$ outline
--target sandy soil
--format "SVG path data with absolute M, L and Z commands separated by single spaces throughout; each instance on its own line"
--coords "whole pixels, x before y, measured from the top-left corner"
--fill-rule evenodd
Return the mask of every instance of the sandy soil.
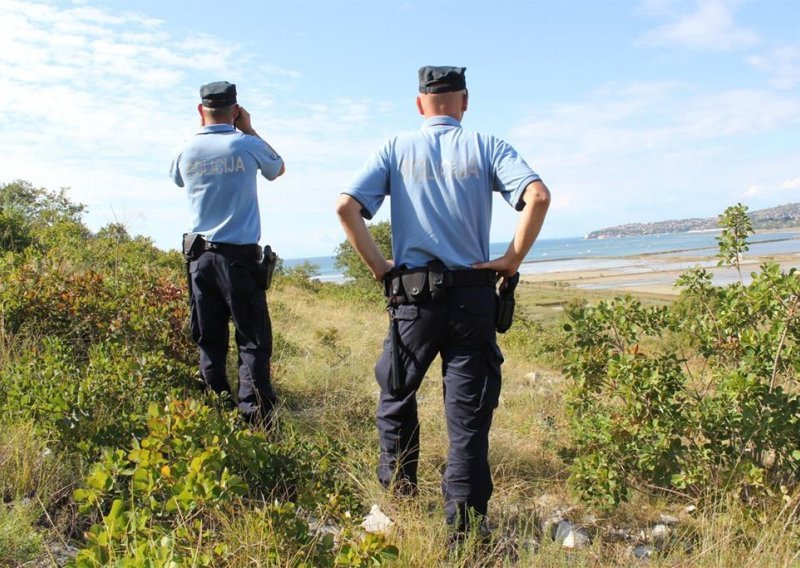
M 557 282 L 584 289 L 635 291 L 658 294 L 677 294 L 680 290 L 673 285 L 678 276 L 686 269 L 700 265 L 713 274 L 713 283 L 723 285 L 739 280 L 739 273 L 734 269 L 716 266 L 715 259 L 704 257 L 677 257 L 673 254 L 628 258 L 617 267 L 610 268 L 560 271 L 560 272 L 525 273 L 521 275 L 522 280 L 535 283 L 548 283 Z M 800 275 L 800 252 L 767 256 L 763 257 L 747 256 L 742 264 L 743 279 L 746 283 L 750 281 L 750 273 L 758 270 L 760 265 L 766 261 L 778 262 L 785 271 L 795 267 Z

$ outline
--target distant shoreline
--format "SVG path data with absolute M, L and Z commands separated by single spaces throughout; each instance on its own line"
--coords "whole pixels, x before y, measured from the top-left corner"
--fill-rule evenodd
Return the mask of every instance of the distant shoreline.
M 696 248 L 663 252 L 642 253 L 625 257 L 597 257 L 564 261 L 552 261 L 548 270 L 539 270 L 541 261 L 524 263 L 520 270 L 523 282 L 566 285 L 588 290 L 616 290 L 622 292 L 638 292 L 663 295 L 677 295 L 680 291 L 673 285 L 680 274 L 690 268 L 700 266 L 712 273 L 714 284 L 723 285 L 738 281 L 739 275 L 736 269 L 716 266 L 716 249 Z M 750 245 L 750 251 L 743 256 L 742 269 L 745 283 L 750 282 L 750 273 L 758 270 L 761 264 L 766 261 L 777 262 L 785 271 L 794 268 L 800 270 L 800 228 L 793 230 L 779 230 L 795 236 L 778 239 L 767 239 Z M 756 234 L 762 234 L 780 231 L 760 231 Z
M 548 282 L 562 282 L 581 287 L 592 287 L 613 289 L 619 285 L 625 288 L 643 288 L 654 279 L 653 285 L 663 289 L 666 276 L 654 277 L 657 272 L 667 273 L 672 277 L 692 266 L 699 264 L 714 269 L 718 245 L 714 233 L 695 233 L 623 238 L 588 242 L 582 238 L 543 239 L 537 242 L 520 268 L 524 280 Z M 800 228 L 785 230 L 773 230 L 757 231 L 750 243 L 751 248 L 747 258 L 780 258 L 782 263 L 791 263 L 800 252 Z M 345 280 L 340 270 L 335 267 L 334 256 L 284 259 L 284 267 L 290 269 L 307 261 L 319 267 L 316 280 L 341 283 Z M 491 258 L 500 257 L 507 247 L 507 243 L 492 243 Z M 674 279 L 667 281 L 670 290 Z
M 642 223 L 631 223 L 604 228 L 586 233 L 585 238 L 589 240 L 602 240 L 629 237 L 638 237 L 650 235 L 675 234 L 695 232 L 702 232 L 718 230 L 718 217 L 708 217 L 706 218 L 690 218 Z M 789 230 L 800 228 L 800 203 L 790 203 L 774 207 L 747 212 L 754 229 L 759 230 Z

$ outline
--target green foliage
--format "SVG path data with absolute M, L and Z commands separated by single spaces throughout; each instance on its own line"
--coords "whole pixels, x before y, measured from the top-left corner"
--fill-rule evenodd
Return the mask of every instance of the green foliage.
M 354 524 L 353 514 L 362 511 L 351 480 L 341 472 L 346 447 L 322 433 L 294 431 L 289 424 L 268 435 L 243 425 L 235 411 L 223 411 L 215 397 L 203 398 L 193 386 L 197 351 L 188 336 L 184 265 L 180 254 L 160 252 L 149 239 L 130 235 L 124 226 L 114 222 L 93 235 L 81 222 L 83 206 L 70 203 L 63 190 L 56 194 L 20 181 L 0 187 L 0 425 L 11 435 L 18 424 L 28 425 L 30 435 L 23 445 L 0 437 L 0 487 L 5 502 L 40 491 L 49 493 L 34 501 L 45 508 L 47 520 L 68 517 L 62 538 L 88 526 L 75 566 L 131 566 L 226 565 L 237 561 L 236 536 L 223 540 L 226 519 L 246 515 L 271 536 L 264 547 L 272 565 L 349 566 L 380 566 L 397 553 L 382 537 L 365 536 Z M 4 504 L 0 512 L 0 565 L 8 559 L 16 566 L 41 553 L 41 538 L 31 528 L 37 521 Z M 340 288 L 309 279 L 318 269 L 311 264 L 282 273 L 273 292 L 287 285 L 336 298 Z M 322 330 L 318 341 L 334 363 L 347 352 L 335 330 Z M 279 365 L 308 352 L 277 332 L 274 346 Z M 78 514 L 63 490 L 77 485 L 63 477 L 93 463 L 73 496 L 81 508 Z M 337 541 L 312 530 L 311 518 L 323 519 L 342 527 Z
M 747 287 L 739 282 L 727 287 L 713 287 L 711 276 L 703 269 L 688 271 L 676 283 L 685 288 L 674 306 L 646 308 L 632 298 L 619 298 L 593 306 L 570 306 L 565 370 L 574 381 L 569 400 L 573 438 L 569 452 L 574 457 L 570 482 L 587 499 L 608 508 L 627 498 L 631 487 L 660 489 L 695 495 L 731 491 L 756 499 L 796 488 L 800 477 L 800 349 L 800 279 L 794 269 L 784 274 L 776 264 L 764 264 Z M 730 208 L 722 218 L 728 232 L 720 241 L 721 262 L 737 266 L 749 230 L 743 208 Z
M 506 333 L 498 336 L 498 342 L 504 351 L 509 348 L 548 367 L 557 368 L 562 361 L 561 352 L 564 340 L 563 332 L 545 326 L 538 322 L 532 320 L 521 313 L 517 313 L 514 317 L 513 325 Z
M 363 568 L 367 568 L 373 566 L 383 566 L 384 562 L 397 560 L 399 556 L 399 550 L 394 546 L 386 544 L 385 537 L 374 534 L 367 534 L 354 543 L 348 543 L 343 546 L 341 551 L 335 560 L 335 566 L 345 566 Z
M 337 247 L 335 253 L 335 266 L 343 272 L 344 276 L 351 279 L 357 283 L 374 286 L 374 279 L 369 269 L 348 240 L 344 240 Z M 369 231 L 382 254 L 388 259 L 392 258 L 391 226 L 388 220 L 368 225 Z
M 41 551 L 43 538 L 40 533 L 32 529 L 38 515 L 37 509 L 34 505 L 21 502 L 15 502 L 8 505 L 4 503 L 0 507 L 0 566 L 22 566 L 27 562 L 36 558 Z
M 134 342 L 148 349 L 162 349 L 176 357 L 183 357 L 191 347 L 184 330 L 187 314 L 187 305 L 184 292 L 177 284 L 175 277 L 159 267 L 143 264 L 120 266 L 100 272 L 90 269 L 83 269 L 46 255 L 42 258 L 23 258 L 12 265 L 0 266 L 4 279 L 0 289 L 0 303 L 3 307 L 4 326 L 8 332 L 17 333 L 26 330 L 37 335 L 53 335 L 68 341 L 81 353 L 85 353 L 93 344 L 111 342 Z
M 30 420 L 42 431 L 57 438 L 67 446 L 93 455 L 102 447 L 126 443 L 131 435 L 144 430 L 142 411 L 151 401 L 163 401 L 171 391 L 189 386 L 191 373 L 188 367 L 168 358 L 162 352 L 132 352 L 128 346 L 109 344 L 92 346 L 85 362 L 79 362 L 69 345 L 51 337 L 43 340 L 40 347 L 19 356 L 0 372 L 0 407 L 7 419 Z
M 754 232 L 749 218 L 747 214 L 747 207 L 740 203 L 726 209 L 719 219 L 719 223 L 723 230 L 717 239 L 719 243 L 719 257 L 718 266 L 733 266 L 741 273 L 740 263 L 743 253 L 749 250 L 747 239 Z
M 319 274 L 319 266 L 308 261 L 303 262 L 290 268 L 281 267 L 281 270 L 276 272 L 275 285 L 278 287 L 289 285 L 313 292 L 319 291 L 321 287 L 321 283 L 313 277 Z
M 63 188 L 56 193 L 43 188 L 36 188 L 27 181 L 17 180 L 0 186 L 0 250 L 20 251 L 33 244 L 47 246 L 46 239 L 63 226 L 81 227 L 80 216 L 85 208 L 82 204 L 75 204 L 66 197 L 66 190 Z M 84 234 L 89 232 L 83 227 Z
M 306 511 L 321 508 L 327 518 L 347 519 L 350 515 L 340 508 L 354 503 L 337 484 L 330 447 L 315 446 L 290 437 L 281 443 L 265 442 L 263 432 L 242 428 L 234 412 L 221 413 L 197 400 L 173 400 L 165 406 L 150 404 L 147 416 L 147 432 L 140 438 L 134 438 L 127 449 L 107 450 L 88 476 L 84 487 L 76 490 L 74 495 L 83 512 L 97 511 L 101 518 L 86 532 L 86 546 L 76 558 L 76 566 L 93 566 L 114 563 L 140 565 L 147 560 L 186 562 L 207 566 L 222 564 L 230 552 L 224 546 L 198 553 L 198 542 L 215 542 L 219 528 L 211 521 L 214 516 L 240 504 L 243 499 L 268 499 L 272 496 L 295 496 Z M 317 559 L 312 566 L 332 565 L 335 557 L 332 539 L 319 540 L 310 535 L 308 522 L 301 517 L 294 504 L 274 500 L 261 510 L 276 545 L 268 554 L 284 554 L 283 545 L 291 542 L 294 549 L 301 548 Z M 351 538 L 342 545 L 358 551 L 359 558 L 382 555 L 386 546 L 371 540 L 366 549 Z
M 11 251 L 20 251 L 32 244 L 33 240 L 27 220 L 22 212 L 11 208 L 2 207 L 0 210 L 0 251 L 8 250 Z
M 78 222 L 85 209 L 85 205 L 73 203 L 66 195 L 66 189 L 62 188 L 56 192 L 41 188 L 36 188 L 29 182 L 22 180 L 17 180 L 0 186 L 0 206 L 4 209 L 13 209 L 21 212 L 25 218 L 32 222 L 46 224 L 61 219 L 66 219 Z

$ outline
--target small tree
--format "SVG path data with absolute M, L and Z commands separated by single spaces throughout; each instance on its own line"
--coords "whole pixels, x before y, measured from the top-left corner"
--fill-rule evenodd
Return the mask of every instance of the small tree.
M 337 247 L 335 253 L 335 267 L 341 270 L 345 276 L 359 283 L 373 283 L 373 278 L 371 272 L 348 240 L 344 240 Z M 368 226 L 369 230 L 379 249 L 386 258 L 392 258 L 391 225 L 389 221 L 382 221 Z
M 81 221 L 81 216 L 85 209 L 83 204 L 72 203 L 66 195 L 66 188 L 61 188 L 58 192 L 34 187 L 29 181 L 17 180 L 0 186 L 0 250 L 19 251 L 34 244 L 45 248 L 47 238 L 52 236 L 53 230 L 60 225 L 66 225 L 72 228 L 85 229 Z
M 747 238 L 754 233 L 752 225 L 747 213 L 747 207 L 740 203 L 726 209 L 723 214 L 719 216 L 719 224 L 723 229 L 721 234 L 717 239 L 719 243 L 718 266 L 732 266 L 736 268 L 739 274 L 740 282 L 743 282 L 741 267 L 741 261 L 743 253 L 749 250 Z
M 17 211 L 30 222 L 42 222 L 51 224 L 59 220 L 67 220 L 79 222 L 86 205 L 72 202 L 66 195 L 66 187 L 56 191 L 51 191 L 45 188 L 36 188 L 30 182 L 22 180 L 17 180 L 0 186 L 0 209 Z

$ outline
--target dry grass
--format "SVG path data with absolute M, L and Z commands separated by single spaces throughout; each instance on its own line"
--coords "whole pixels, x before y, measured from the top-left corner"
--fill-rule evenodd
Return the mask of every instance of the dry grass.
M 400 567 L 569 566 L 639 566 L 643 562 L 632 557 L 630 543 L 612 543 L 599 530 L 590 548 L 571 554 L 541 535 L 541 518 L 552 506 L 572 507 L 571 518 L 585 520 L 589 526 L 641 527 L 653 522 L 661 512 L 677 511 L 684 503 L 668 503 L 642 494 L 607 518 L 594 518 L 573 499 L 566 485 L 566 466 L 558 451 L 567 443 L 567 427 L 563 397 L 567 384 L 558 371 L 534 359 L 517 344 L 502 346 L 506 359 L 502 393 L 491 433 L 489 454 L 496 489 L 490 504 L 490 522 L 496 536 L 488 548 L 471 539 L 461 555 L 449 555 L 439 483 L 447 451 L 439 360 L 434 362 L 419 392 L 421 428 L 420 494 L 413 500 L 387 496 L 376 481 L 377 443 L 374 415 L 379 391 L 372 372 L 387 329 L 388 318 L 379 305 L 352 304 L 323 293 L 287 286 L 269 292 L 270 310 L 277 339 L 273 363 L 275 388 L 283 403 L 278 422 L 307 433 L 321 432 L 343 443 L 347 459 L 340 466 L 341 474 L 351 482 L 366 509 L 375 502 L 396 522 L 391 539 L 401 550 Z M 797 522 L 798 494 L 783 507 L 755 518 L 735 503 L 701 512 L 680 522 L 681 540 L 663 558 L 650 558 L 648 566 L 767 567 L 800 565 L 800 533 Z M 60 494 L 74 476 L 60 461 L 47 458 L 46 442 L 36 437 L 30 424 L 4 428 L 0 433 L 0 488 L 5 496 Z M 231 566 L 289 566 L 302 560 L 288 541 L 271 529 L 262 508 L 242 503 L 214 522 L 224 528 L 225 543 L 233 552 Z M 555 287 L 524 285 L 519 300 L 522 312 L 545 325 L 555 325 L 561 306 L 580 293 Z M 276 547 L 284 551 L 280 557 L 269 556 Z M 584 297 L 592 302 L 603 295 L 596 293 Z
M 377 455 L 377 439 L 373 420 L 378 391 L 372 372 L 387 328 L 387 318 L 380 306 L 370 308 L 292 288 L 282 289 L 270 299 L 274 328 L 300 352 L 287 360 L 276 381 L 279 392 L 289 400 L 286 418 L 310 430 L 319 429 L 348 443 L 348 460 L 341 468 L 359 490 L 366 506 L 376 502 L 396 523 L 393 539 L 401 550 L 401 566 L 634 566 L 643 563 L 631 555 L 632 545 L 608 542 L 599 531 L 591 548 L 570 554 L 540 535 L 541 500 L 573 508 L 571 515 L 581 518 L 585 514 L 566 488 L 566 467 L 557 450 L 565 445 L 567 433 L 563 395 L 567 385 L 559 372 L 531 358 L 515 346 L 503 347 L 506 358 L 501 399 L 492 428 L 490 458 L 496 490 L 490 504 L 490 519 L 496 538 L 488 549 L 469 542 L 463 555 L 448 556 L 439 482 L 447 451 L 439 361 L 434 361 L 418 394 L 421 425 L 420 494 L 412 500 L 388 496 L 373 478 Z M 797 539 L 779 523 L 744 524 L 743 516 L 722 517 L 712 511 L 681 525 L 691 549 L 675 548 L 662 558 L 650 558 L 649 566 L 731 566 L 741 557 L 748 558 L 746 566 L 790 566 L 797 561 Z M 588 294 L 556 287 L 524 285 L 519 300 L 523 313 L 544 325 L 555 325 L 562 313 L 559 308 L 575 298 L 593 302 L 610 296 L 599 292 Z M 595 525 L 646 526 L 661 512 L 667 512 L 681 505 L 643 496 L 606 519 L 594 519 Z M 645 303 L 664 303 L 664 297 L 647 297 Z

